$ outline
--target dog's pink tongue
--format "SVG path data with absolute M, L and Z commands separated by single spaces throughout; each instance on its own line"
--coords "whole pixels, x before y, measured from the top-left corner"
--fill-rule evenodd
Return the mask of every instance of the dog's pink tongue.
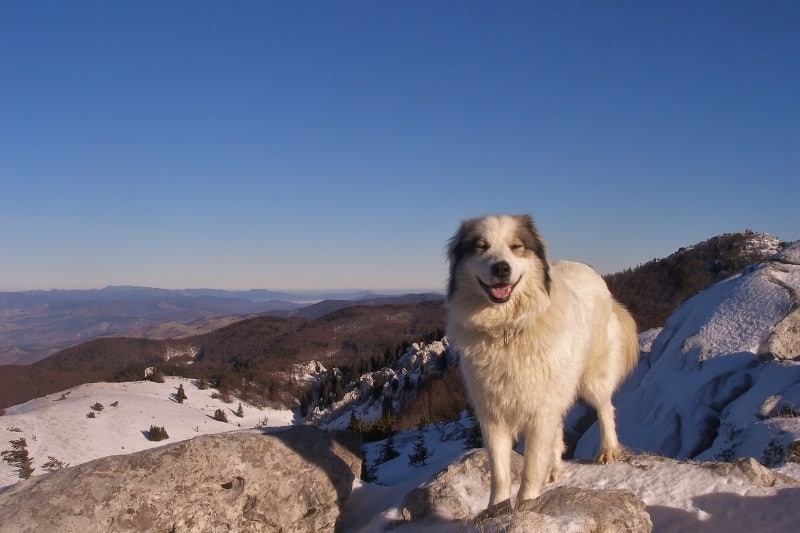
M 505 300 L 509 298 L 513 289 L 513 284 L 508 284 L 504 285 L 492 286 L 490 289 L 493 297 L 499 300 Z

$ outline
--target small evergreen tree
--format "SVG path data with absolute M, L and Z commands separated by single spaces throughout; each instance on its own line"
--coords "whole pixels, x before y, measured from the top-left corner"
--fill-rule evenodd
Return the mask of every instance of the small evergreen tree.
M 223 422 L 228 422 L 227 416 L 225 412 L 221 409 L 216 409 L 215 413 L 213 418 L 218 421 Z
M 243 408 L 241 402 L 239 402 L 238 408 L 235 414 L 237 417 L 242 418 L 244 417 L 244 413 Z
M 197 382 L 197 388 L 201 390 L 205 390 L 208 389 L 208 383 L 206 379 L 204 378 L 200 378 Z
M 395 458 L 400 455 L 396 447 L 394 439 L 394 435 L 392 432 L 384 442 L 382 449 L 381 447 L 380 462 L 382 463 L 386 462 Z
M 368 462 L 363 446 L 362 448 L 362 453 L 363 459 L 361 467 L 361 478 L 364 482 L 371 483 L 379 483 L 377 475 L 377 464 Z
M 104 407 L 100 402 L 96 402 L 95 404 L 91 406 L 91 409 L 98 412 L 102 411 L 104 408 Z
M 34 470 L 32 466 L 32 458 L 28 455 L 27 443 L 24 437 L 18 439 L 9 441 L 11 445 L 11 449 L 0 452 L 3 460 L 18 470 L 18 476 L 22 479 L 26 479 L 30 478 Z
M 177 402 L 182 404 L 185 399 L 187 399 L 183 386 L 181 383 L 178 387 L 177 391 L 175 394 L 175 399 Z
M 153 441 L 159 441 L 164 440 L 170 438 L 163 426 L 159 427 L 157 426 L 151 425 L 147 435 L 148 440 Z
M 422 466 L 427 464 L 427 461 L 431 454 L 428 449 L 425 442 L 424 433 L 421 427 L 417 430 L 417 434 L 413 446 L 413 452 L 409 456 L 409 465 L 414 466 Z

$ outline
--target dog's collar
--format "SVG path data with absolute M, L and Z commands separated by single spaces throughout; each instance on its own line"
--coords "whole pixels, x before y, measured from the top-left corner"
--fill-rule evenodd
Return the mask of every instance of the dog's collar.
M 503 330 L 503 345 L 508 346 L 511 340 L 518 334 L 518 330 L 516 329 L 508 329 L 508 328 Z

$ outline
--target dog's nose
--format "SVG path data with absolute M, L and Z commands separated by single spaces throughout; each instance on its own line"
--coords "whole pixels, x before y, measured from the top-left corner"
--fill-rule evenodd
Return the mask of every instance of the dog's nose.
M 501 279 L 505 279 L 509 277 L 511 273 L 511 267 L 508 262 L 504 261 L 500 261 L 493 264 L 491 268 L 491 272 L 494 277 Z

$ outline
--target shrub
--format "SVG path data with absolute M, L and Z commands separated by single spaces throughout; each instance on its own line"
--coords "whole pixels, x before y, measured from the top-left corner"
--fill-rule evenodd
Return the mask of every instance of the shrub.
M 52 456 L 48 456 L 48 461 L 41 466 L 49 472 L 53 472 L 62 468 L 65 468 L 71 466 L 68 464 L 66 464 Z
M 227 416 L 225 412 L 221 409 L 217 409 L 213 417 L 215 421 L 216 420 L 222 422 L 228 422 Z
M 95 412 L 94 411 L 90 411 L 86 416 L 88 418 L 96 418 Z
M 791 462 L 800 463 L 800 440 L 795 440 L 789 445 L 788 452 L 788 461 Z
M 238 408 L 236 412 L 235 413 L 236 416 L 240 418 L 244 417 L 244 413 L 243 408 L 241 402 L 239 402 Z
M 92 410 L 100 412 L 101 411 L 105 408 L 104 407 L 101 403 L 98 402 L 91 406 L 91 408 Z
M 149 380 L 156 383 L 164 383 L 165 379 L 164 375 L 161 371 L 155 370 L 146 378 Z
M 147 439 L 151 441 L 159 441 L 164 440 L 170 438 L 163 426 L 160 427 L 152 425 L 147 433 Z

